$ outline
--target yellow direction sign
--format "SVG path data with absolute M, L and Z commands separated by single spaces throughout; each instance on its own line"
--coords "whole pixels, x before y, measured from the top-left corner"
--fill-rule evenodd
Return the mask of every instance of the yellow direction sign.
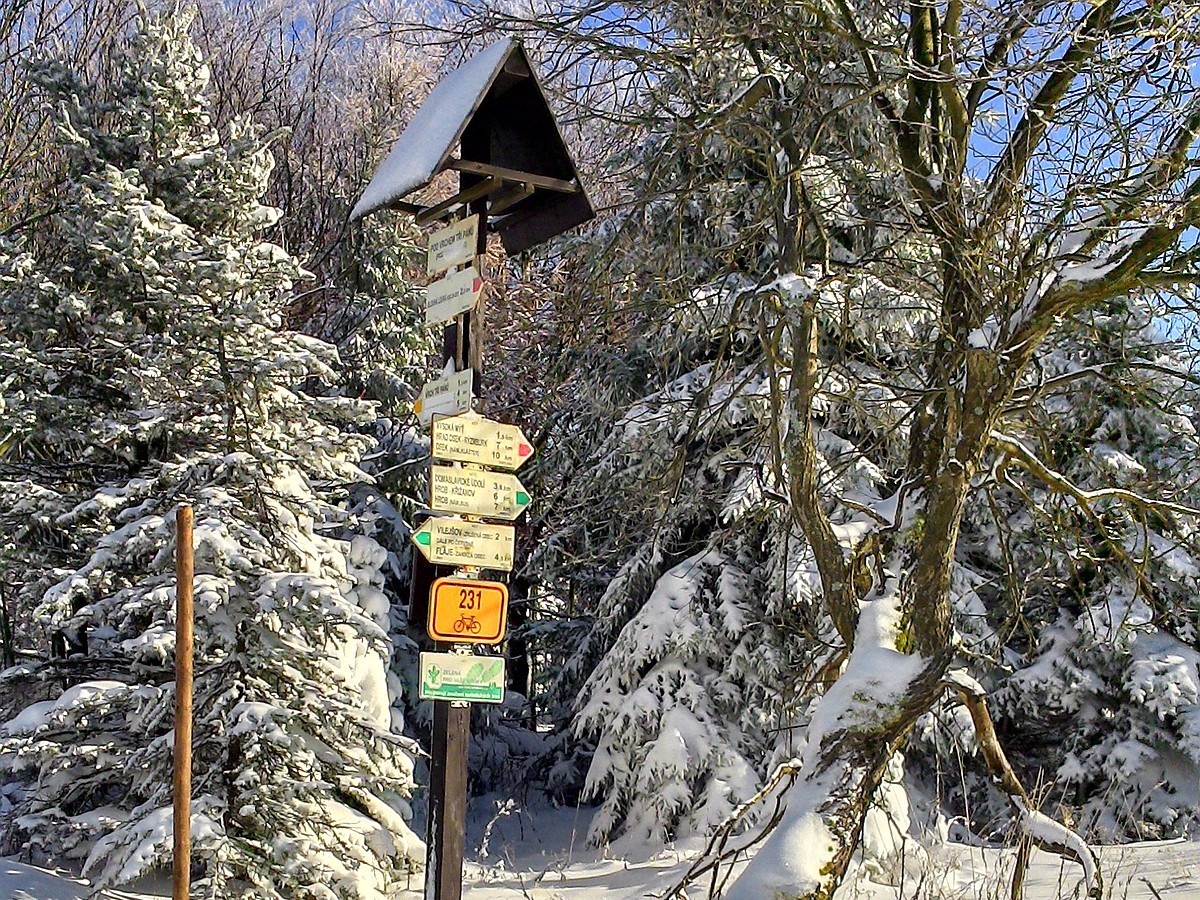
M 472 398 L 473 370 L 467 369 L 444 377 L 430 380 L 424 385 L 418 398 L 414 405 L 414 412 L 422 424 L 428 424 L 434 415 L 444 415 L 451 416 L 470 411 Z
M 427 520 L 412 536 L 413 542 L 428 561 L 436 565 L 464 566 L 509 571 L 513 568 L 515 537 L 515 528 L 509 525 L 477 523 L 455 518 L 435 518 Z
M 434 465 L 431 468 L 431 507 L 437 511 L 511 520 L 516 519 L 532 501 L 519 480 L 511 474 L 491 472 L 483 470 Z
M 433 640 L 461 643 L 496 644 L 503 640 L 506 630 L 508 590 L 504 583 L 453 578 L 441 578 L 436 580 L 431 588 L 427 629 Z
M 533 455 L 533 449 L 518 426 L 496 422 L 475 414 L 452 416 L 433 420 L 431 454 L 434 459 L 473 463 L 515 471 Z
M 473 266 L 460 271 L 454 272 L 426 287 L 425 323 L 430 326 L 449 321 L 461 314 L 473 310 L 479 299 L 483 284 L 478 270 Z
M 452 224 L 434 233 L 430 239 L 427 262 L 427 274 L 432 275 L 438 274 L 462 263 L 471 261 L 476 254 L 479 218 L 477 214 Z

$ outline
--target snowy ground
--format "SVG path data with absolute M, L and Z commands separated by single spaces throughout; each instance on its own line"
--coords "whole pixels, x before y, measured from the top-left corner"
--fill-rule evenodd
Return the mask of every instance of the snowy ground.
M 498 817 L 496 800 L 476 801 L 469 831 L 466 899 L 484 900 L 631 900 L 663 895 L 689 869 L 689 854 L 671 850 L 642 861 L 615 859 L 584 845 L 590 810 L 514 809 Z M 922 865 L 909 865 L 907 875 L 892 886 L 878 884 L 863 870 L 839 892 L 838 900 L 1004 900 L 1012 852 L 950 844 L 937 848 Z M 1177 841 L 1102 848 L 1101 858 L 1105 879 L 1104 900 L 1200 900 L 1200 842 Z M 0 859 L 0 900 L 83 900 L 90 896 L 85 881 Z M 1027 884 L 1027 900 L 1065 900 L 1080 897 L 1078 868 L 1036 851 Z M 143 893 L 114 892 L 101 895 L 108 900 L 143 900 L 168 895 L 169 891 Z M 416 882 L 401 900 L 415 900 L 422 895 Z M 706 884 L 688 892 L 693 899 L 706 896 Z

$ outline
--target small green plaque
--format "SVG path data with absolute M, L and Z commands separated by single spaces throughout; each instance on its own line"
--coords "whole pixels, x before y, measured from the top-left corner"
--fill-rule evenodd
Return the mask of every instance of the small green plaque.
M 505 683 L 504 657 L 479 656 L 451 653 L 421 652 L 419 659 L 420 676 L 419 699 L 498 703 L 503 702 Z

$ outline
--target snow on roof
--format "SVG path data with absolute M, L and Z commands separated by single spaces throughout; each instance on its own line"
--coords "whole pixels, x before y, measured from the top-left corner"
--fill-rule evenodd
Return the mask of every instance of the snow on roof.
M 461 137 L 463 131 L 486 94 L 515 43 L 510 37 L 494 43 L 450 73 L 435 86 L 404 131 L 388 156 L 373 176 L 351 213 L 351 219 L 357 219 L 402 198 L 429 183 L 438 172 Z

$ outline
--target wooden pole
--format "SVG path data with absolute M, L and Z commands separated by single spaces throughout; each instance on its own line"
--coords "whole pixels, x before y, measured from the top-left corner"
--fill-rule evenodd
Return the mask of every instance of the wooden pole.
M 190 819 L 192 736 L 193 632 L 193 587 L 194 565 L 193 536 L 193 512 L 191 506 L 183 505 L 177 510 L 176 525 L 177 552 L 176 557 L 177 592 L 176 601 L 176 680 L 173 790 L 173 900 L 188 900 L 190 886 Z
M 425 892 L 425 900 L 460 900 L 462 893 L 462 879 L 467 799 L 468 750 L 470 735 L 470 707 L 466 704 L 457 704 L 447 701 L 434 701 L 434 710 L 428 826 L 427 869 Z
M 470 738 L 470 708 L 468 704 L 433 700 L 434 710 L 430 768 L 425 900 L 461 900 L 467 805 L 468 753 Z M 444 332 L 444 360 L 454 360 L 456 370 L 474 369 L 473 395 L 482 397 L 482 372 L 483 296 L 476 311 L 465 314 L 447 326 Z M 483 260 L 487 244 L 487 202 L 485 197 L 469 203 L 468 213 L 480 215 L 476 252 L 480 273 L 484 272 Z M 421 584 L 417 589 L 428 593 L 429 587 Z

